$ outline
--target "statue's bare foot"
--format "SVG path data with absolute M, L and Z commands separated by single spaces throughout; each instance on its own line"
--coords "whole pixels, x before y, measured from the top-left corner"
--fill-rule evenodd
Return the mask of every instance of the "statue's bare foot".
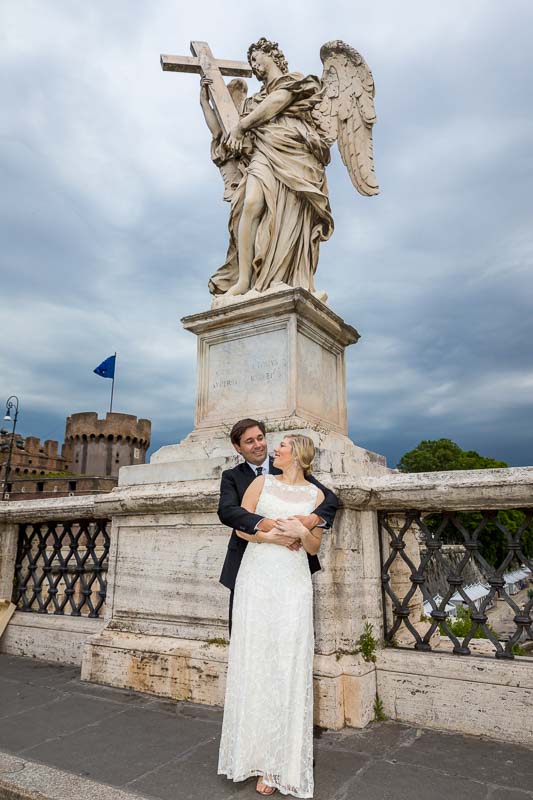
M 228 296 L 233 296 L 245 294 L 250 288 L 248 284 L 239 280 L 236 284 L 229 289 L 225 294 Z

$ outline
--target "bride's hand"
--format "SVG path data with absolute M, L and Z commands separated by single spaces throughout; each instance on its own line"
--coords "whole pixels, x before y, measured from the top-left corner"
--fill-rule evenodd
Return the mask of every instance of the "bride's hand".
M 291 517 L 286 519 L 276 519 L 276 528 L 284 533 L 295 537 L 299 540 L 308 533 L 308 530 L 297 517 Z
M 256 541 L 263 542 L 272 543 L 287 547 L 290 549 L 300 549 L 301 543 L 293 533 L 286 533 L 276 526 L 267 532 L 258 531 L 256 535 Z

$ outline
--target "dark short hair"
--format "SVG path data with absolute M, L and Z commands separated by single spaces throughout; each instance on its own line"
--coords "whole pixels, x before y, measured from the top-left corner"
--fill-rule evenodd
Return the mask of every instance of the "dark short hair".
M 264 436 L 266 433 L 264 422 L 249 418 L 245 418 L 236 422 L 231 430 L 230 435 L 231 442 L 235 445 L 240 445 L 241 438 L 246 430 L 252 427 L 259 427 Z

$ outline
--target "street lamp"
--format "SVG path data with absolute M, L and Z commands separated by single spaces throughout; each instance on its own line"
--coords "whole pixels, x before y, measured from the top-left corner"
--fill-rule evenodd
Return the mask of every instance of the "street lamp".
M 8 483 L 11 470 L 11 463 L 13 447 L 15 436 L 16 425 L 18 417 L 19 405 L 19 400 L 17 396 L 14 395 L 9 397 L 6 403 L 6 413 L 3 420 L 13 422 L 13 426 L 12 430 L 7 462 L 6 461 L 4 484 L 2 500 L 5 500 L 7 492 Z M 14 409 L 14 415 L 12 418 L 11 413 Z

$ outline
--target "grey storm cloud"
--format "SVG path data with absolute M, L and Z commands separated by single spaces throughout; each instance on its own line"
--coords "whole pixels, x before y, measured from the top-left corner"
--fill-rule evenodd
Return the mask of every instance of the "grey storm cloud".
M 320 74 L 319 46 L 340 36 L 361 51 L 375 74 L 378 123 L 375 129 L 375 160 L 382 193 L 372 200 L 355 194 L 336 150 L 328 176 L 336 231 L 321 253 L 316 285 L 329 291 L 331 308 L 360 330 L 362 339 L 347 355 L 350 434 L 357 443 L 385 454 L 392 465 L 422 438 L 447 437 L 513 464 L 532 463 L 532 229 L 533 113 L 530 102 L 533 56 L 530 44 L 533 6 L 517 0 L 510 11 L 497 2 L 399 3 L 389 0 L 354 7 L 352 2 L 275 2 L 245 10 L 242 4 L 206 2 L 195 7 L 175 2 L 76 2 L 20 0 L 0 9 L 0 151 L 1 309 L 4 347 L 0 350 L 0 389 L 20 395 L 22 432 L 61 439 L 66 414 L 84 410 L 105 411 L 109 385 L 91 371 L 105 356 L 118 351 L 116 409 L 153 419 L 153 446 L 177 441 L 192 428 L 195 385 L 195 340 L 179 326 L 179 317 L 208 307 L 207 278 L 224 259 L 227 242 L 227 214 L 220 177 L 209 157 L 209 137 L 199 109 L 197 77 L 160 72 L 159 52 L 187 53 L 189 39 L 206 39 L 218 57 L 243 58 L 249 43 L 264 34 L 279 41 L 294 69 Z

